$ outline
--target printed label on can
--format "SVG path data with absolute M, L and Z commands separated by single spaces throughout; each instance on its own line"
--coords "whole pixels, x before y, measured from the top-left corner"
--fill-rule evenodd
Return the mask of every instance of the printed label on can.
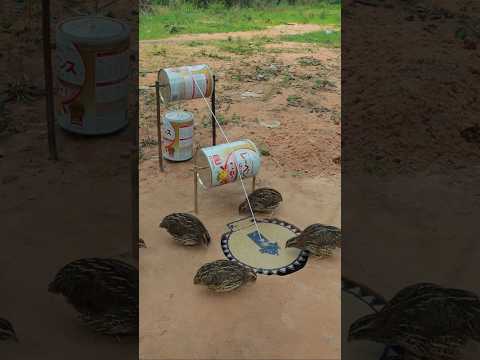
M 163 69 L 167 76 L 170 89 L 170 101 L 186 100 L 210 96 L 213 88 L 213 80 L 209 69 L 207 65 L 197 65 L 193 66 L 187 66 L 176 68 Z
M 96 60 L 95 77 L 97 86 L 103 86 L 113 84 L 119 82 L 125 81 L 128 77 L 129 71 L 129 54 L 127 50 L 119 53 L 112 52 L 110 53 L 98 53 L 96 56 Z
M 101 103 L 114 102 L 119 100 L 128 96 L 128 80 L 123 80 L 125 81 L 118 82 L 114 84 L 102 86 L 97 85 L 95 93 L 96 102 Z
M 229 144 L 223 144 L 203 149 L 203 151 L 209 162 L 211 170 L 212 180 L 212 186 L 217 186 L 237 181 L 239 177 L 238 171 L 243 179 L 257 175 L 260 165 L 260 157 L 256 148 L 253 144 L 247 141 L 239 141 Z
M 193 126 L 191 125 L 187 125 L 187 126 L 179 128 L 179 147 L 187 147 L 192 146 L 193 142 Z
M 57 76 L 62 80 L 79 86 L 83 85 L 85 78 L 85 68 L 82 57 L 78 49 L 76 44 L 60 35 L 57 38 L 57 45 L 55 63 Z
M 167 159 L 175 161 L 183 161 L 191 158 L 193 154 L 193 120 L 187 123 L 181 122 L 168 121 L 164 118 L 164 123 L 162 135 L 163 145 L 163 154 Z

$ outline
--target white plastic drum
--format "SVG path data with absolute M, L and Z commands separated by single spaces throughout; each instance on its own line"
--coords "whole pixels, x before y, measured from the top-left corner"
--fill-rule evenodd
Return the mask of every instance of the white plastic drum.
M 162 136 L 162 147 L 163 157 L 172 161 L 183 161 L 191 159 L 193 155 L 193 134 L 194 122 L 192 113 L 181 111 L 171 111 L 166 113 L 163 119 Z
M 181 100 L 188 100 L 202 97 L 202 93 L 205 98 L 207 98 L 211 96 L 213 89 L 213 75 L 208 65 L 194 65 L 175 68 L 167 68 L 160 71 L 158 77 L 161 95 L 166 102 L 169 102 Z
M 83 16 L 69 19 L 59 25 L 56 34 L 56 56 L 55 61 L 58 92 L 56 98 L 56 117 L 60 126 L 69 131 L 84 134 L 95 135 L 112 133 L 126 126 L 128 122 L 127 114 L 128 106 L 129 64 L 129 37 L 130 31 L 127 25 L 112 18 L 96 16 Z
M 227 144 L 223 144 L 205 148 L 200 150 L 198 156 L 197 164 L 200 168 L 199 175 L 201 183 L 206 187 L 212 187 L 234 182 L 239 179 L 237 168 L 235 161 L 237 162 L 242 178 L 248 178 L 254 176 L 258 173 L 261 164 L 260 153 L 254 143 L 249 140 L 241 140 Z

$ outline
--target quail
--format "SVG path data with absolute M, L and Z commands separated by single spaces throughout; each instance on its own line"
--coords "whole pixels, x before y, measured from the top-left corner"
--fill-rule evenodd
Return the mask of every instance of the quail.
M 79 313 L 79 317 L 95 331 L 108 335 L 134 335 L 138 333 L 138 269 L 122 261 L 108 258 L 85 258 L 71 262 L 60 269 L 48 288 L 49 292 L 63 295 L 66 299 Z
M 286 248 L 293 247 L 308 251 L 311 254 L 324 258 L 331 256 L 335 247 L 341 247 L 341 230 L 336 227 L 316 223 L 318 224 L 313 224 L 304 229 L 299 235 L 287 240 L 286 244 Z
M 199 284 L 207 286 L 211 290 L 218 292 L 226 292 L 234 290 L 250 282 L 256 282 L 256 273 L 252 270 L 239 264 L 239 263 L 228 260 L 217 260 L 212 262 L 211 262 L 204 265 L 198 270 L 194 278 L 194 284 Z
M 282 200 L 282 196 L 277 190 L 270 188 L 259 188 L 248 195 L 248 199 L 252 208 L 253 212 L 263 213 L 268 212 L 273 212 L 279 205 Z M 250 214 L 249 206 L 247 200 L 246 200 L 240 204 L 239 209 L 239 214 Z
M 13 340 L 18 342 L 18 339 L 15 331 L 12 324 L 7 320 L 3 318 L 0 318 L 0 340 L 2 341 Z
M 185 213 L 174 213 L 165 217 L 160 224 L 160 228 L 165 228 L 174 238 L 179 243 L 186 246 L 192 246 L 200 244 L 208 246 L 211 240 L 209 233 L 201 221 L 193 215 Z
M 367 340 L 385 344 L 400 349 L 406 358 L 418 359 L 452 360 L 458 358 L 461 347 L 471 340 L 480 341 L 480 300 L 478 296 L 465 290 L 446 288 L 430 283 L 419 283 L 407 287 L 401 290 L 377 313 L 364 316 L 358 319 L 350 326 L 348 340 Z
M 139 240 L 138 244 L 139 248 L 145 248 L 147 247 L 145 241 L 141 238 L 139 238 Z

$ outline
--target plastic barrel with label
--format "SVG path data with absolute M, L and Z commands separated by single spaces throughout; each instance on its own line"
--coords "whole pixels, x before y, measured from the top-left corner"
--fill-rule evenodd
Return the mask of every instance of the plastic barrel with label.
M 130 31 L 127 25 L 122 22 L 112 18 L 96 16 L 83 16 L 71 18 L 59 24 L 56 35 L 56 55 L 55 59 L 56 75 L 58 91 L 56 97 L 56 117 L 60 126 L 69 131 L 82 134 L 93 135 L 107 134 L 112 133 L 128 125 L 128 117 L 129 57 Z
M 171 111 L 166 113 L 163 119 L 162 144 L 163 158 L 173 161 L 183 161 L 191 159 L 193 155 L 193 126 L 194 128 L 193 114 L 185 111 Z
M 201 149 L 198 154 L 197 165 L 199 168 L 198 172 L 200 181 L 204 187 L 212 187 L 234 182 L 240 179 L 235 162 L 237 162 L 242 178 L 249 178 L 257 175 L 261 165 L 260 152 L 252 141 L 248 140 L 241 140 L 227 144 L 223 144 Z
M 213 89 L 213 74 L 208 66 L 209 65 L 200 65 L 186 66 L 175 68 L 169 68 L 163 69 L 158 73 L 158 78 L 161 94 L 165 102 L 169 102 L 183 100 L 187 100 L 204 97 L 207 98 L 211 96 Z M 197 84 L 193 81 L 195 80 Z

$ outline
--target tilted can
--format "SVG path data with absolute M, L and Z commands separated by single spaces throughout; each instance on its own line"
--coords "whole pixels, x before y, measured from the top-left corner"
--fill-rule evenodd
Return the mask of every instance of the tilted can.
M 205 187 L 212 187 L 234 182 L 239 180 L 239 174 L 237 170 L 237 164 L 242 178 L 247 178 L 256 176 L 260 168 L 261 162 L 260 152 L 252 141 L 248 140 L 241 140 L 227 144 L 223 144 L 200 149 L 198 155 L 197 163 L 200 180 Z

